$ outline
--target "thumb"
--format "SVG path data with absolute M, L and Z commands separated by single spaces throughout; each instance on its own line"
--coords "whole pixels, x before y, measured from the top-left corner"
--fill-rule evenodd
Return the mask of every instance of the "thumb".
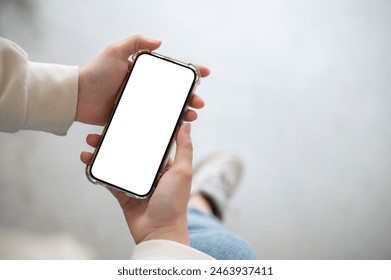
M 129 58 L 129 56 L 135 53 L 140 50 L 145 49 L 154 50 L 160 47 L 160 46 L 162 42 L 157 40 L 150 39 L 146 37 L 139 35 L 136 35 L 129 37 L 117 43 L 117 45 L 121 53 L 122 58 L 127 59 Z
M 190 135 L 191 131 L 191 123 L 184 123 L 179 130 L 176 139 L 176 152 L 174 162 L 172 167 L 175 168 L 180 167 L 180 169 L 191 174 L 192 170 L 193 147 Z

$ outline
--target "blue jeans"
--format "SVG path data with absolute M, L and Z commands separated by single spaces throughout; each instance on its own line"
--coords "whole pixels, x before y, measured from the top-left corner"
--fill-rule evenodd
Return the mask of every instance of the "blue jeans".
M 257 259 L 254 253 L 247 242 L 240 237 L 232 233 L 225 229 L 219 220 L 213 216 L 208 215 L 194 208 L 190 208 L 188 211 L 188 224 L 190 243 L 192 247 L 209 255 L 217 259 L 224 260 L 244 260 Z

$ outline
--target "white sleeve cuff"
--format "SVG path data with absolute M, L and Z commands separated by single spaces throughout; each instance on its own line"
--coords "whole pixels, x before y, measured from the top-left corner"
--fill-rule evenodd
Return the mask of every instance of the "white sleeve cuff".
M 151 240 L 149 241 L 142 242 L 135 246 L 134 251 L 133 249 L 132 259 L 139 260 L 197 260 L 211 260 L 215 259 L 208 255 L 189 246 L 184 245 L 173 241 L 165 240 Z
M 66 66 L 53 64 L 37 63 L 28 61 L 27 86 L 28 87 L 26 115 L 24 125 L 22 129 L 37 130 L 50 132 L 59 135 L 65 135 L 67 131 L 74 121 L 77 106 L 78 84 L 78 72 L 79 70 L 77 66 Z

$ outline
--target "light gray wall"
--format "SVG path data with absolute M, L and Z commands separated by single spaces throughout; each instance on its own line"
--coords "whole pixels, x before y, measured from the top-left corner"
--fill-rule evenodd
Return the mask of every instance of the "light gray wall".
M 44 1 L 1 1 L 0 10 L 0 35 L 16 41 L 27 51 L 33 61 L 85 65 L 108 44 L 137 33 L 164 41 L 159 53 L 208 66 L 213 70 L 210 78 L 204 80 L 197 91 L 208 103 L 192 129 L 196 161 L 209 153 L 222 149 L 234 150 L 242 157 L 246 168 L 245 175 L 227 213 L 226 226 L 247 239 L 261 259 L 389 259 L 391 255 L 390 231 L 391 227 L 391 31 L 391 2 L 386 0 L 262 1 L 194 1 L 186 0 L 164 1 Z M 41 234 L 66 232 L 82 243 L 95 248 L 98 258 L 110 259 L 128 258 L 133 245 L 121 212 L 114 198 L 105 190 L 91 185 L 84 176 L 84 166 L 79 160 L 79 152 L 87 147 L 83 140 L 87 133 L 100 132 L 101 128 L 78 124 L 74 124 L 65 138 L 37 132 L 22 132 L 15 134 L 0 133 L 0 225 Z

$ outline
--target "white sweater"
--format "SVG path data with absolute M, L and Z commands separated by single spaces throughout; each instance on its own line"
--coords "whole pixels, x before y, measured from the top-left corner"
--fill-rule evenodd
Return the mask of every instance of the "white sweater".
M 77 66 L 68 66 L 30 62 L 25 51 L 13 42 L 6 39 L 0 38 L 0 132 L 16 132 L 20 130 L 35 130 L 44 131 L 59 135 L 65 135 L 75 118 L 77 102 L 79 70 Z M 204 253 L 185 245 L 167 240 L 153 240 L 136 244 L 131 259 L 214 259 Z

